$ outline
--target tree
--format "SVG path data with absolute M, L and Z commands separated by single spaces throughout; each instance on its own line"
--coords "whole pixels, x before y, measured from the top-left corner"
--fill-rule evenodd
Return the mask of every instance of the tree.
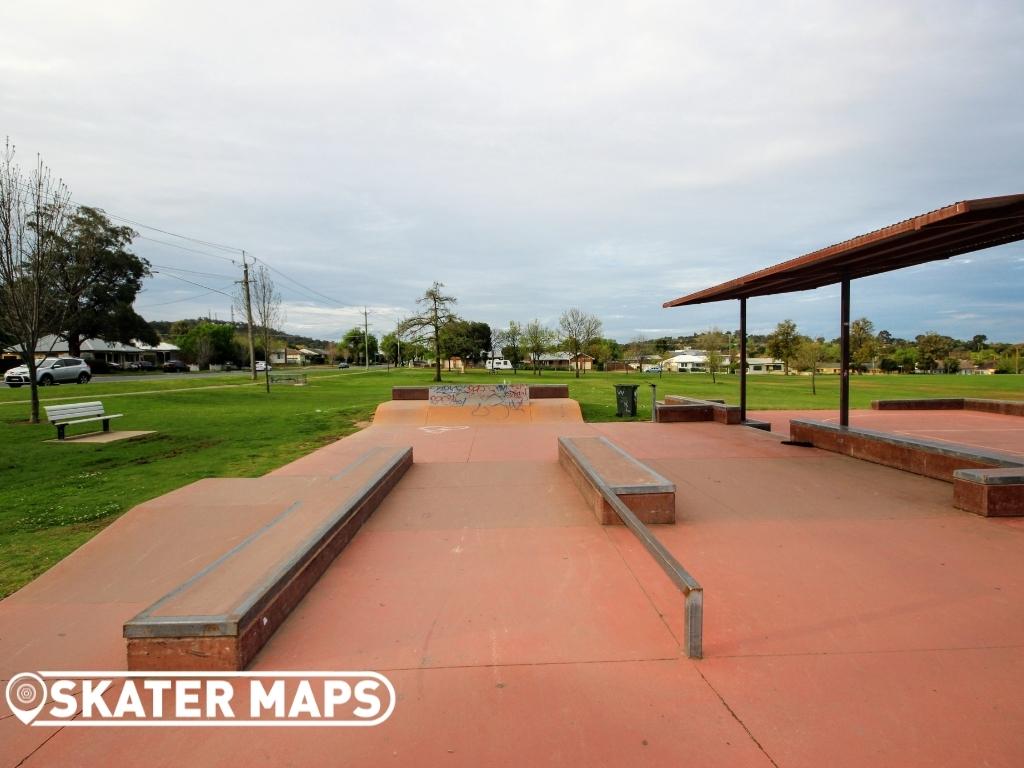
M 275 287 L 268 268 L 262 264 L 258 264 L 251 273 L 251 281 L 250 295 L 256 322 L 263 345 L 265 360 L 265 378 L 266 392 L 270 393 L 270 356 L 272 336 L 275 327 L 282 325 L 285 319 L 280 294 Z M 287 347 L 285 356 L 287 359 Z
M 441 382 L 441 329 L 450 322 L 458 319 L 451 308 L 457 302 L 457 298 L 443 294 L 444 284 L 436 281 L 432 285 L 417 302 L 421 309 L 420 313 L 403 321 L 400 327 L 400 333 L 409 333 L 415 341 L 423 343 L 430 342 L 434 350 L 435 364 L 434 382 Z
M 784 366 L 784 374 L 788 375 L 790 363 L 796 355 L 800 340 L 795 322 L 788 319 L 779 323 L 773 333 L 767 339 L 767 352 L 773 357 L 782 361 Z
M 490 326 L 486 323 L 472 322 L 459 319 L 455 319 L 441 327 L 441 349 L 446 358 L 457 356 L 464 360 L 476 363 L 480 361 L 482 355 L 486 355 L 490 350 L 492 345 L 491 338 L 492 334 Z
M 399 357 L 400 343 L 398 337 L 395 333 L 390 333 L 385 335 L 381 338 L 379 348 L 385 357 L 385 359 L 395 366 L 399 366 Z
M 81 339 L 95 337 L 110 341 L 129 343 L 137 339 L 150 344 L 159 343 L 159 337 L 144 319 L 135 312 L 132 306 L 145 278 L 150 275 L 149 263 L 126 249 L 137 234 L 128 226 L 115 226 L 101 210 L 81 206 L 71 218 L 68 229 L 61 243 L 63 254 L 59 270 L 58 285 L 69 305 L 64 326 L 50 329 L 67 338 L 70 355 L 81 356 Z
M 811 379 L 812 391 L 812 395 L 816 395 L 816 372 L 819 364 L 823 358 L 824 350 L 824 344 L 819 340 L 814 340 L 805 337 L 801 341 L 797 351 L 796 359 L 797 367 L 802 370 L 809 370 Z
M 712 376 L 713 384 L 717 383 L 716 375 L 723 359 L 722 350 L 729 344 L 726 335 L 717 326 L 699 334 L 696 341 L 697 346 L 705 351 L 708 368 Z
M 235 338 L 235 329 L 232 325 L 221 323 L 204 322 L 196 325 L 183 337 L 179 341 L 178 345 L 186 358 L 196 363 L 202 368 L 206 367 L 211 363 L 222 363 L 235 358 L 238 350 Z
M 31 405 L 30 421 L 38 424 L 39 410 L 35 356 L 39 340 L 50 328 L 62 326 L 66 318 L 67 302 L 60 301 L 54 286 L 58 284 L 62 253 L 60 245 L 65 234 L 70 210 L 70 192 L 61 180 L 54 181 L 48 167 L 38 158 L 32 171 L 26 176 L 16 162 L 14 148 L 7 139 L 0 154 L 0 324 L 9 338 L 13 340 L 29 372 Z
M 634 359 L 638 361 L 638 367 L 642 372 L 643 361 L 650 351 L 650 341 L 642 334 L 637 334 L 627 345 L 625 349 L 626 361 L 626 372 L 628 375 L 629 367 L 628 363 L 629 359 Z
M 596 316 L 587 313 L 578 308 L 570 308 L 561 315 L 559 322 L 562 340 L 570 353 L 576 361 L 575 372 L 576 379 L 580 377 L 580 363 L 579 358 L 585 348 L 601 335 L 602 323 Z
M 523 360 L 523 328 L 517 321 L 510 321 L 508 327 L 498 331 L 497 338 L 502 356 L 512 363 L 514 374 Z
M 850 339 L 851 359 L 855 366 L 866 367 L 872 363 L 875 357 L 877 341 L 875 337 L 873 323 L 865 317 L 852 321 L 850 328 Z
M 376 337 L 372 334 L 366 335 L 363 327 L 355 327 L 346 333 L 340 342 L 343 346 L 352 352 L 357 364 L 366 364 L 377 356 L 378 344 Z
M 537 318 L 526 324 L 523 333 L 523 347 L 532 362 L 535 375 L 540 376 L 541 372 L 540 357 L 551 349 L 556 342 L 557 337 L 554 331 L 542 325 Z
M 988 338 L 986 334 L 978 334 L 973 336 L 970 345 L 974 351 L 979 352 L 984 348 Z
M 936 370 L 942 366 L 951 353 L 953 346 L 953 339 L 931 331 L 916 337 L 917 345 L 917 355 L 919 364 L 928 371 Z

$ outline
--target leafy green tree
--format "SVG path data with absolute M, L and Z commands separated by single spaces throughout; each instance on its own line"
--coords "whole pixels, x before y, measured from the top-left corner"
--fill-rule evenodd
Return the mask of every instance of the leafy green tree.
M 524 335 L 523 328 L 517 321 L 510 321 L 508 327 L 499 331 L 498 338 L 501 348 L 502 356 L 511 362 L 513 367 L 513 372 L 516 372 L 523 359 L 523 341 Z
M 695 344 L 706 353 L 708 369 L 712 375 L 713 383 L 717 383 L 716 376 L 722 362 L 723 356 L 722 352 L 728 345 L 727 337 L 719 328 L 714 327 L 699 334 Z
M 93 338 L 130 343 L 134 338 L 150 344 L 159 343 L 159 337 L 144 319 L 135 312 L 132 306 L 145 278 L 150 275 L 149 263 L 130 252 L 128 248 L 136 234 L 130 227 L 114 225 L 101 210 L 81 206 L 71 218 L 60 244 L 62 255 L 57 284 L 69 305 L 63 328 L 52 328 L 53 332 L 66 335 L 71 356 L 80 356 L 82 338 Z
M 796 362 L 798 369 L 810 371 L 812 395 L 816 395 L 816 376 L 817 368 L 822 359 L 824 352 L 824 344 L 819 340 L 815 340 L 805 337 L 801 341 L 797 351 Z
M 796 325 L 792 320 L 788 319 L 779 323 L 773 333 L 769 335 L 767 342 L 767 352 L 774 358 L 782 360 L 784 367 L 784 373 L 788 375 L 791 361 L 795 358 L 800 342 L 800 338 Z
M 366 336 L 363 328 L 355 327 L 346 333 L 341 341 L 341 345 L 349 349 L 359 365 L 366 365 L 371 360 L 375 359 L 378 351 L 378 343 L 376 337 L 372 334 Z
M 954 342 L 950 337 L 931 332 L 916 336 L 918 363 L 928 371 L 933 371 L 942 368 L 952 352 Z
M 852 322 L 850 328 L 850 339 L 851 359 L 854 365 L 862 368 L 868 366 L 873 362 L 876 352 L 876 341 L 873 324 L 869 319 L 862 317 Z
M 207 322 L 195 325 L 185 336 L 181 338 L 178 344 L 186 360 L 193 362 L 204 368 L 213 363 L 222 363 L 237 358 L 238 352 L 235 341 L 235 329 L 232 325 Z
M 390 333 L 383 336 L 380 341 L 380 351 L 390 363 L 397 366 L 399 363 L 399 357 L 400 345 L 398 337 L 395 333 Z
M 535 375 L 540 376 L 542 367 L 539 363 L 539 357 L 549 351 L 557 342 L 557 336 L 554 331 L 542 325 L 537 318 L 525 325 L 523 333 L 523 347 L 532 362 Z

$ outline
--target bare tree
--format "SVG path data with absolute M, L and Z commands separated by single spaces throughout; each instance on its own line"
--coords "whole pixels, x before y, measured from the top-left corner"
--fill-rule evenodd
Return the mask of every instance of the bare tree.
M 587 313 L 578 308 L 570 308 L 561 315 L 559 323 L 563 342 L 576 362 L 575 369 L 576 378 L 580 377 L 580 365 L 579 358 L 585 348 L 601 335 L 602 323 L 596 316 Z
M 523 345 L 533 364 L 535 375 L 541 375 L 540 356 L 547 352 L 556 342 L 556 333 L 542 325 L 539 320 L 535 319 L 525 326 L 523 337 Z
M 38 157 L 32 172 L 26 176 L 15 160 L 15 148 L 7 139 L 0 154 L 0 324 L 14 341 L 29 372 L 31 396 L 31 423 L 39 423 L 39 411 L 35 355 L 40 338 L 50 329 L 62 329 L 69 304 L 59 298 L 54 288 L 57 284 L 62 254 L 60 244 L 66 228 L 71 207 L 69 191 L 62 181 L 53 179 L 49 169 Z
M 281 297 L 274 284 L 267 267 L 259 263 L 251 273 L 251 299 L 264 349 L 265 363 L 265 375 L 266 391 L 270 393 L 270 355 L 272 335 L 275 328 L 283 324 L 285 317 L 282 307 Z
M 441 354 L 440 343 L 441 329 L 449 323 L 458 319 L 451 307 L 458 301 L 455 297 L 444 295 L 442 291 L 444 284 L 436 281 L 432 285 L 417 302 L 422 308 L 419 313 L 403 321 L 400 327 L 400 334 L 410 336 L 414 342 L 429 343 L 433 346 L 435 359 L 435 382 L 441 382 Z

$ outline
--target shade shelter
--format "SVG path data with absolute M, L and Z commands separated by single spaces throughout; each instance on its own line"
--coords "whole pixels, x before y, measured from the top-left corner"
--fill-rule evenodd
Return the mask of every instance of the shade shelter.
M 664 303 L 665 308 L 737 299 L 740 303 L 740 398 L 741 418 L 746 420 L 746 302 L 750 297 L 808 290 L 836 283 L 841 284 L 841 358 L 840 425 L 849 426 L 850 319 L 850 280 L 951 257 L 1024 239 L 1024 194 L 961 201 L 723 283 Z

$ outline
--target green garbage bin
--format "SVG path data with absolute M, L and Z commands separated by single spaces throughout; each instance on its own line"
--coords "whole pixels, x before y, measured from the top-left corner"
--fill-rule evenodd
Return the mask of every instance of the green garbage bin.
M 635 417 L 637 414 L 637 404 L 636 391 L 639 385 L 630 384 L 626 385 L 615 385 L 616 395 L 616 417 L 626 416 Z

